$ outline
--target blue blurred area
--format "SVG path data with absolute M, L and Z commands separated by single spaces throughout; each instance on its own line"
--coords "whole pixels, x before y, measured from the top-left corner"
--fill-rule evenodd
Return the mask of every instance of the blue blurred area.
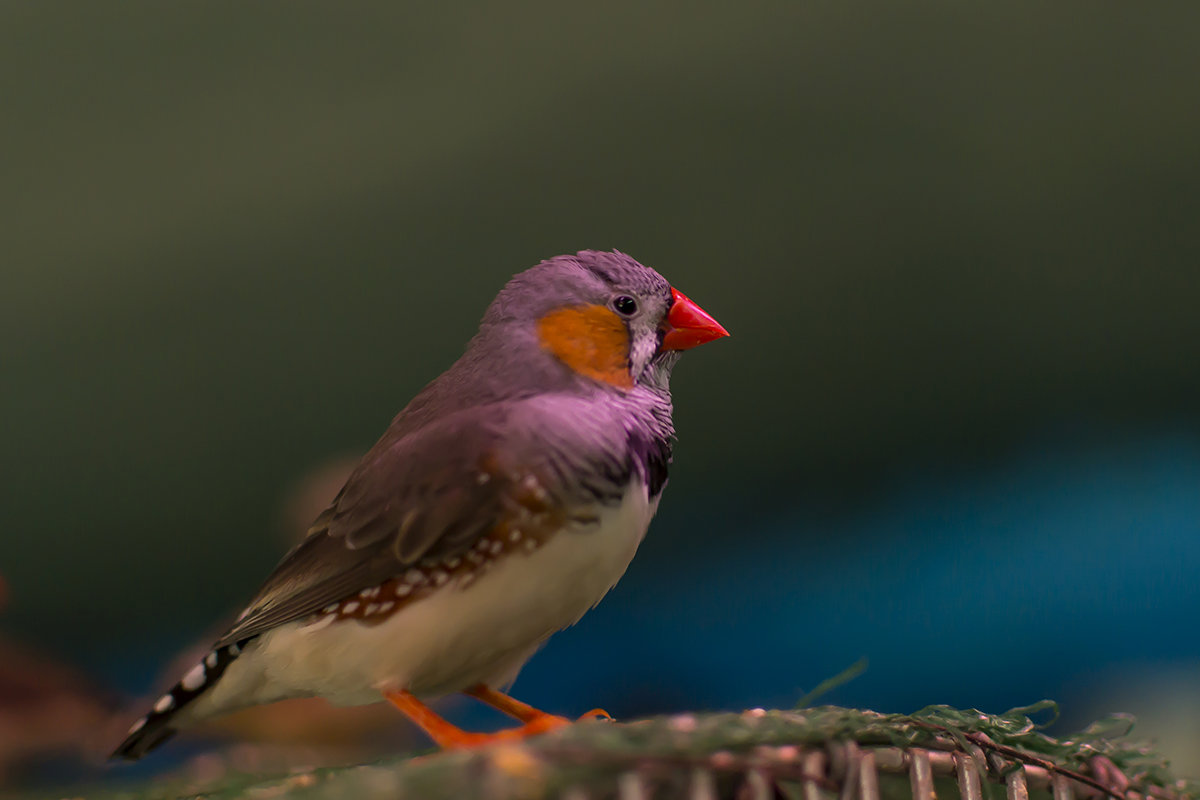
M 891 711 L 910 711 L 935 702 L 997 711 L 1046 697 L 1075 699 L 1078 687 L 1106 669 L 1200 658 L 1200 639 L 1194 631 L 1200 591 L 1200 448 L 1189 433 L 1164 433 L 1111 446 L 1078 444 L 1031 450 L 987 471 L 917 476 L 903 480 L 870 505 L 830 520 L 797 510 L 763 526 L 745 527 L 736 538 L 709 551 L 680 553 L 661 543 L 654 528 L 622 584 L 576 628 L 560 635 L 526 668 L 516 687 L 549 706 L 603 702 L 618 715 L 697 708 L 791 705 L 808 689 L 863 656 L 871 662 L 866 674 L 829 694 L 827 701 Z M 734 530 L 741 526 L 736 511 L 705 523 Z M 667 497 L 661 517 L 678 520 Z

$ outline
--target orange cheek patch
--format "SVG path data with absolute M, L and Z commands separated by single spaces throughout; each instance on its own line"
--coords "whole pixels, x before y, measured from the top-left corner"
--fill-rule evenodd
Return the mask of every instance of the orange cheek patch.
M 601 305 L 591 305 L 566 308 L 548 313 L 538 320 L 538 334 L 542 346 L 578 373 L 623 389 L 633 388 L 633 379 L 629 370 L 629 336 L 625 324 L 614 312 Z

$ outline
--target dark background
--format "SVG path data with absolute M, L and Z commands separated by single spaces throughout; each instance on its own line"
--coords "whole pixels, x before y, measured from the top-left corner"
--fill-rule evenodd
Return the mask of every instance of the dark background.
M 0 629 L 130 694 L 152 692 L 168 660 L 242 604 L 287 546 L 285 503 L 301 479 L 331 459 L 365 451 L 409 397 L 459 355 L 485 305 L 511 274 L 555 253 L 617 247 L 659 270 L 724 323 L 733 337 L 689 354 L 676 372 L 677 464 L 657 522 L 624 581 L 593 614 L 545 648 L 515 685 L 522 699 L 562 711 L 602 705 L 619 716 L 681 709 L 784 705 L 863 655 L 870 670 L 824 699 L 896 712 L 941 702 L 996 711 L 1049 696 L 1063 701 L 1068 723 L 1127 709 L 1173 753 L 1182 772 L 1200 773 L 1200 313 L 1200 4 L 1012 3 L 1002 7 L 864 2 L 523 4 L 6 4 L 0 11 L 0 152 L 2 508 L 0 570 L 11 596 Z

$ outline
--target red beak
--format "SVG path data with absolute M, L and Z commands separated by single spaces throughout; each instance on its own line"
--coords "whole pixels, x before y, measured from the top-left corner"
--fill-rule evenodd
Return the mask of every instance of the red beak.
M 661 343 L 661 350 L 685 350 L 730 335 L 727 331 L 711 316 L 677 289 L 671 288 L 673 303 L 668 314 L 665 327 L 666 332 Z

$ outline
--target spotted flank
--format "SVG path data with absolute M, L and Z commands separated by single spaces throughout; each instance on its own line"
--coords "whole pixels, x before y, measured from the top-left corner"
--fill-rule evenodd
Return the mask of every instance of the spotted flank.
M 340 621 L 355 620 L 368 625 L 378 625 L 412 602 L 442 588 L 461 589 L 470 585 L 501 559 L 510 554 L 535 552 L 562 527 L 565 517 L 547 513 L 549 506 L 541 507 L 541 515 L 528 513 L 529 504 L 544 503 L 547 495 L 532 475 L 520 483 L 520 493 L 515 502 L 526 513 L 511 515 L 478 540 L 465 552 L 440 559 L 425 559 L 396 576 L 341 600 L 327 605 L 311 616 L 306 623 L 306 630 L 314 631 Z M 589 522 L 593 520 L 574 520 L 578 522 Z
M 592 515 L 568 513 L 554 502 L 535 475 L 508 476 L 512 488 L 507 492 L 503 517 L 467 549 L 441 558 L 420 560 L 393 577 L 324 606 L 300 619 L 303 631 L 315 632 L 330 625 L 352 621 L 369 626 L 378 625 L 412 602 L 442 589 L 455 591 L 469 586 L 507 555 L 534 553 L 569 523 L 591 525 L 597 521 Z M 212 687 L 256 633 L 239 636 L 235 626 L 236 643 L 218 647 L 188 671 L 171 690 L 156 700 L 150 712 L 136 723 L 113 755 L 134 761 L 161 744 L 177 731 L 171 720 L 178 711 Z M 493 481 L 499 473 L 496 464 L 487 463 L 479 474 Z M 241 616 L 246 619 L 253 607 Z
M 168 740 L 176 731 L 171 725 L 171 720 L 178 710 L 195 699 L 214 684 L 241 652 L 246 642 L 242 641 L 211 651 L 188 671 L 169 691 L 157 699 L 148 713 L 133 724 L 124 740 L 113 753 L 114 757 L 136 760 Z

